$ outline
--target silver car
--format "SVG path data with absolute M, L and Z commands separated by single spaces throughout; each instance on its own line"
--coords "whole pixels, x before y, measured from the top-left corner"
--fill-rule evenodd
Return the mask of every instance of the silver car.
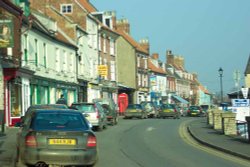
M 98 103 L 92 103 L 82 102 L 80 103 L 72 103 L 71 108 L 74 108 L 81 112 L 83 114 L 93 127 L 94 130 L 98 130 L 100 131 L 107 127 L 107 116 L 103 107 Z
M 55 109 L 37 109 L 35 113 L 34 111 L 30 116 L 25 119 L 24 123 L 19 126 L 21 126 L 19 131 L 17 134 L 17 151 L 16 166 L 28 165 L 43 166 L 75 166 L 82 165 L 94 166 L 98 158 L 97 145 L 97 141 L 96 137 L 94 133 L 89 126 L 87 121 L 81 113 L 77 111 L 68 109 L 63 110 Z

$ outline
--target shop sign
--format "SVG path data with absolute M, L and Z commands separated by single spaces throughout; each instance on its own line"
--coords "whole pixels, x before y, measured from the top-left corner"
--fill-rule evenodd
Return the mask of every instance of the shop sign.
M 151 76 L 150 77 L 150 85 L 152 86 L 156 86 L 157 85 L 156 81 L 156 77 L 157 76 L 153 75 Z
M 108 69 L 107 65 L 99 65 L 98 68 L 98 74 L 103 77 L 106 77 L 108 73 Z
M 139 91 L 146 92 L 148 92 L 148 88 L 139 88 Z
M 11 19 L 3 19 L 5 20 L 0 20 L 0 48 L 5 48 L 12 47 L 14 46 L 13 37 L 13 23 Z

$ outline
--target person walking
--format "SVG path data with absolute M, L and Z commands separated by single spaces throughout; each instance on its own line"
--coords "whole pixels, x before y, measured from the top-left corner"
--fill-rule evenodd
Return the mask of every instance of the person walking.
M 63 94 L 62 93 L 60 97 L 57 101 L 56 104 L 63 104 L 67 105 L 67 100 L 65 99 Z

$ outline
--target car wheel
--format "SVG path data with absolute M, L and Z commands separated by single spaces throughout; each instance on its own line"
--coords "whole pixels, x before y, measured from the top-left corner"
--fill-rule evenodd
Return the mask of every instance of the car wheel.
M 98 127 L 97 125 L 97 130 L 100 131 L 102 131 L 104 126 L 103 125 L 99 125 Z

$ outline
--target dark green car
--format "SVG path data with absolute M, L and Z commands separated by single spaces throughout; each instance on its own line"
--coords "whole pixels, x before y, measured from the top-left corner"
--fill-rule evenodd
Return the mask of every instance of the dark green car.
M 172 117 L 176 119 L 177 118 L 179 119 L 181 115 L 181 114 L 177 108 L 178 107 L 174 104 L 162 104 L 160 107 L 159 117 L 162 118 Z
M 138 118 L 143 119 L 147 118 L 147 113 L 143 108 L 141 104 L 129 104 L 125 112 L 124 113 L 124 119 L 131 118 Z
M 93 102 L 98 103 L 102 106 L 106 114 L 107 122 L 108 124 L 113 125 L 117 125 L 118 123 L 118 108 L 114 101 L 112 100 L 114 99 L 108 98 L 97 98 L 99 99 L 94 99 Z
M 20 128 L 17 134 L 17 147 L 16 166 L 67 166 L 93 166 L 97 161 L 98 157 L 97 140 L 95 134 L 89 126 L 88 122 L 82 114 L 78 111 L 67 109 L 36 109 L 32 113 L 25 118 L 25 122 L 19 126 Z
M 193 105 L 189 107 L 187 111 L 187 116 L 202 116 L 203 112 L 202 113 L 202 108 L 199 106 Z

